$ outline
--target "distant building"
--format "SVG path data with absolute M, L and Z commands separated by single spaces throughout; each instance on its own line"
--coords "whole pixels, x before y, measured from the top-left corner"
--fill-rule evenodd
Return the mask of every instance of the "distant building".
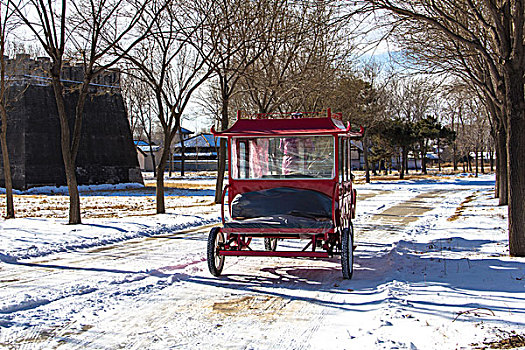
M 137 149 L 137 154 L 141 171 L 154 172 L 154 168 L 158 166 L 163 150 L 162 146 L 155 145 L 155 143 L 149 144 L 145 141 L 139 140 L 134 141 Z M 193 132 L 185 128 L 181 128 L 182 139 L 185 140 L 190 138 Z M 174 143 L 180 142 L 180 136 L 178 132 L 175 138 Z M 167 169 L 165 170 L 169 170 L 170 163 L 168 160 Z M 171 153 L 173 153 L 173 147 L 172 145 Z
M 6 62 L 9 79 L 9 96 L 13 97 L 8 113 L 8 144 L 10 155 L 14 188 L 19 189 L 45 185 L 54 185 L 58 186 L 66 184 L 61 148 L 60 127 L 54 92 L 47 74 L 49 58 L 40 58 L 33 60 L 27 55 L 19 55 L 15 58 Z M 90 86 L 90 92 L 85 104 L 79 152 L 76 161 L 76 176 L 79 184 L 91 184 L 143 182 L 120 89 L 120 73 L 114 69 L 100 75 Z M 75 89 L 83 78 L 83 66 L 65 64 L 63 79 L 66 90 L 66 108 L 72 125 L 78 93 Z M 3 166 L 0 170 L 0 186 L 4 186 Z
M 217 170 L 218 139 L 217 139 L 211 134 L 207 133 L 203 133 L 189 138 L 182 143 L 180 142 L 175 144 L 173 150 L 173 156 L 174 170 L 181 170 L 182 161 L 184 158 L 184 169 L 190 171 L 213 170 Z
M 195 133 L 185 128 L 181 127 L 181 132 L 183 140 L 186 140 L 190 138 L 190 137 Z M 177 134 L 175 137 L 174 143 L 176 143 L 180 142 L 180 137 L 178 133 Z
M 137 149 L 137 155 L 139 163 L 139 166 L 142 171 L 146 171 L 150 172 L 154 171 L 154 169 L 158 164 L 161 156 L 162 150 L 161 146 L 155 145 L 150 145 L 144 141 L 134 141 Z

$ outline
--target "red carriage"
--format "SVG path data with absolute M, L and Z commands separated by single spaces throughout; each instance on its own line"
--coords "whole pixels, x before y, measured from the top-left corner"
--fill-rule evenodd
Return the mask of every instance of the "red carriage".
M 355 216 L 356 192 L 352 187 L 351 160 L 351 139 L 362 137 L 362 131 L 352 131 L 350 124 L 345 125 L 341 120 L 341 114 L 328 111 L 321 113 L 260 114 L 246 115 L 239 112 L 236 123 L 230 128 L 222 132 L 211 131 L 218 137 L 228 137 L 229 181 L 223 192 L 221 211 L 222 227 L 214 227 L 209 234 L 207 252 L 209 270 L 215 277 L 221 274 L 226 256 L 262 256 L 327 258 L 340 254 L 343 277 L 348 280 L 352 277 L 354 242 L 352 220 Z M 306 242 L 303 249 L 295 251 L 282 251 L 277 249 L 278 239 L 300 239 Z M 253 250 L 251 244 L 253 238 L 264 238 L 264 250 Z M 224 218 L 224 197 L 227 192 L 230 220 Z

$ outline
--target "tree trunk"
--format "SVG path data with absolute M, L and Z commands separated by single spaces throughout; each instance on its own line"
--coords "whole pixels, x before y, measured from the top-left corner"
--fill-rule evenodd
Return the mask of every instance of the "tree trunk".
M 76 163 L 76 159 L 80 145 L 81 133 L 82 127 L 83 113 L 85 104 L 89 90 L 89 84 L 92 78 L 92 75 L 86 75 L 82 84 L 79 93 L 78 98 L 75 109 L 74 123 L 70 149 L 71 149 L 71 158 L 75 166 Z
M 457 154 L 457 142 L 455 138 L 453 141 L 453 169 L 455 173 L 458 169 Z M 452 122 L 452 131 L 456 132 L 457 135 L 458 130 L 456 130 L 455 123 L 455 115 L 453 115 Z M 459 114 L 461 117 L 461 106 L 459 110 Z
M 164 214 L 165 212 L 164 188 L 164 182 L 163 173 L 164 175 L 165 160 L 164 163 L 161 159 L 157 168 L 156 189 L 156 213 L 159 214 Z
M 70 203 L 69 210 L 69 224 L 81 224 L 80 201 L 77 181 L 74 162 L 72 160 L 65 162 L 65 168 L 66 178 L 69 194 Z M 69 153 L 66 157 L 70 157 Z
M 169 178 L 173 177 L 172 176 L 173 167 L 172 169 L 173 162 L 173 156 L 171 150 L 171 145 L 168 152 L 168 154 L 167 163 L 169 175 Z
M 216 186 L 215 197 L 215 203 L 220 203 L 222 198 L 223 185 L 226 168 L 226 160 L 227 156 L 226 147 L 226 140 L 221 137 L 220 142 L 218 156 L 218 166 Z M 229 122 L 228 113 L 228 108 L 229 100 L 228 96 L 224 95 L 222 97 L 221 117 L 220 130 L 227 130 Z
M 363 148 L 363 154 L 365 170 L 365 181 L 366 183 L 370 183 L 370 172 L 368 158 L 368 140 L 366 136 L 366 134 L 363 138 L 362 142 Z
M 401 155 L 400 170 L 399 177 L 400 179 L 404 179 L 405 167 L 405 149 L 403 146 L 401 149 Z
M 6 209 L 5 218 L 8 219 L 15 218 L 15 213 L 13 200 L 12 179 L 7 140 L 7 114 L 4 105 L 0 106 L 2 115 L 1 116 L 2 123 L 1 126 L 0 138 L 3 166 L 5 184 L 6 194 Z
M 490 167 L 490 171 L 491 173 L 494 172 L 494 152 L 492 147 L 490 147 L 489 157 L 490 157 L 489 161 Z
M 183 135 L 181 128 L 180 131 L 180 135 L 181 153 L 181 168 L 180 172 L 181 176 L 185 176 L 185 149 Z
M 5 218 L 8 219 L 15 218 L 15 214 L 13 198 L 12 177 L 7 140 L 7 112 L 6 107 L 8 103 L 6 73 L 5 47 L 6 43 L 6 34 L 4 31 L 0 40 L 0 99 L 0 119 L 1 123 L 0 128 L 0 145 L 2 154 L 4 178 L 6 193 L 6 209 Z M 6 29 L 4 25 L 2 32 Z
M 422 174 L 427 175 L 428 173 L 427 174 L 426 156 L 426 146 L 422 143 L 420 143 L 421 151 L 422 169 Z
M 222 192 L 223 188 L 224 178 L 226 167 L 227 150 L 226 149 L 226 140 L 222 138 L 220 140 L 218 156 L 218 167 L 216 187 L 215 198 L 215 203 L 220 203 L 222 198 Z
M 479 151 L 477 147 L 476 146 L 475 153 L 475 177 L 478 177 L 479 172 L 478 168 L 479 160 L 479 155 L 478 157 Z
M 497 131 L 496 148 L 497 152 L 496 159 L 497 184 L 498 192 L 499 204 L 500 206 L 508 204 L 508 197 L 509 189 L 508 191 L 507 150 L 507 137 L 505 129 L 503 125 L 499 125 Z
M 457 154 L 457 146 L 456 141 L 454 141 L 453 146 L 453 169 L 455 173 L 458 169 Z
M 152 166 L 154 174 L 154 177 L 158 176 L 157 175 L 157 173 L 155 155 L 152 149 L 152 143 L 150 139 L 149 141 L 149 145 L 150 143 L 149 150 L 151 158 Z
M 499 198 L 500 196 L 500 189 L 499 191 L 501 181 L 499 171 L 500 167 L 498 163 L 495 174 L 495 183 L 494 194 L 495 198 Z M 496 146 L 496 156 L 498 159 L 498 151 Z
M 481 151 L 480 154 L 481 152 L 480 163 L 480 169 L 482 174 L 485 174 L 484 156 L 484 149 L 483 147 Z
M 438 162 L 438 167 L 440 174 L 441 172 L 441 160 L 440 143 L 440 139 L 438 136 L 437 142 L 437 146 Z
M 75 169 L 75 160 L 72 156 L 71 147 L 71 140 L 69 124 L 65 108 L 64 98 L 62 86 L 59 78 L 59 74 L 53 74 L 52 83 L 54 91 L 60 123 L 61 135 L 61 147 L 64 164 L 66 178 L 69 194 L 69 224 L 81 224 L 80 205 L 80 201 L 77 181 Z
M 508 87 L 506 96 L 508 112 L 507 117 L 507 122 L 508 178 L 509 195 L 508 202 L 509 238 L 510 256 L 525 257 L 525 113 L 524 68 L 519 64 L 517 59 L 512 63 L 508 63 L 513 67 L 508 69 L 505 80 Z
M 164 175 L 165 170 L 170 151 L 169 147 L 163 147 L 162 155 L 157 168 L 156 189 L 156 214 L 163 214 L 166 212 L 165 208 Z M 165 135 L 164 145 L 169 144 L 169 137 Z M 165 142 L 168 141 L 168 143 Z

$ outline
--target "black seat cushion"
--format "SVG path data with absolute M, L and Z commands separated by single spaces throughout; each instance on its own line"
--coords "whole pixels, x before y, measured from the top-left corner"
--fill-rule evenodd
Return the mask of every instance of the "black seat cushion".
M 291 216 L 318 219 L 317 218 L 332 218 L 332 199 L 328 196 L 317 191 L 284 187 L 279 187 L 265 190 L 242 193 L 236 196 L 232 202 L 232 217 L 235 219 L 240 218 L 244 219 L 265 217 L 284 216 Z
M 327 219 L 315 219 L 291 215 L 275 215 L 273 216 L 269 216 L 254 218 L 239 220 L 233 220 L 225 223 L 224 227 L 229 228 L 244 229 L 248 228 L 267 229 L 297 228 L 304 229 L 328 229 L 333 228 L 332 221 Z

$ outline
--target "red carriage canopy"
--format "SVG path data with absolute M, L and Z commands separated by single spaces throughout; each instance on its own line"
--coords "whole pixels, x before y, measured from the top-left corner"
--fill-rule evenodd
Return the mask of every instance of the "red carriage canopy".
M 241 136 L 257 136 L 280 135 L 311 135 L 334 134 L 345 134 L 352 137 L 358 137 L 362 136 L 362 129 L 357 132 L 351 130 L 351 124 L 346 125 L 340 120 L 329 117 L 319 118 L 310 118 L 300 117 L 302 118 L 282 119 L 248 119 L 240 118 L 235 122 L 233 126 L 226 130 L 221 132 L 216 132 L 212 127 L 212 133 L 218 137 Z

